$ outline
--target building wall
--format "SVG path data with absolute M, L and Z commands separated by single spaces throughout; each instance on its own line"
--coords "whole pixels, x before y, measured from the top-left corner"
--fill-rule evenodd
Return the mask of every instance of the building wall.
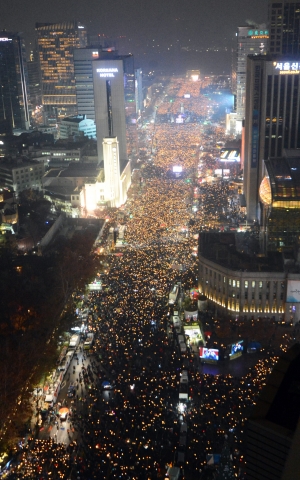
M 247 428 L 247 479 L 252 480 L 264 480 L 269 479 L 276 480 L 280 480 L 291 444 L 291 439 L 286 436 L 279 434 L 265 422 L 265 425 L 255 423 L 249 420 Z
M 131 183 L 131 166 L 130 161 L 129 161 L 126 166 L 121 175 L 120 181 L 121 185 L 121 204 L 125 203 L 127 199 L 127 193 L 130 187 Z
M 87 117 L 95 121 L 94 91 L 93 80 L 93 73 L 92 62 L 99 57 L 99 48 L 86 48 L 84 49 L 76 49 L 74 52 L 74 58 L 75 80 L 76 88 L 77 110 L 78 114 L 83 115 L 87 115 Z
M 38 50 L 42 84 L 42 101 L 44 109 L 49 116 L 44 120 L 49 121 L 49 117 L 57 118 L 76 113 L 76 97 L 74 71 L 74 64 L 73 53 L 75 48 L 81 48 L 85 46 L 87 41 L 85 28 L 76 22 L 64 22 L 51 24 L 42 23 L 36 24 L 37 46 Z
M 235 271 L 221 266 L 199 255 L 199 291 L 205 295 L 216 305 L 233 314 L 248 317 L 248 318 L 266 316 L 275 317 L 277 321 L 285 315 L 286 273 Z
M 97 137 L 98 153 L 99 161 L 103 161 L 103 150 L 102 143 L 104 138 L 113 136 L 118 138 L 120 159 L 125 160 L 128 158 L 127 153 L 126 130 L 125 105 L 124 92 L 124 83 L 123 60 L 95 60 L 93 63 L 93 78 L 94 88 L 95 110 Z M 110 125 L 109 116 L 112 121 Z M 110 86 L 110 95 L 108 92 Z M 108 103 L 110 100 L 110 108 Z
M 2 163 L 0 166 L 0 184 L 9 188 L 13 189 L 17 196 L 22 191 L 28 189 L 35 189 L 42 190 L 42 178 L 44 174 L 44 163 L 22 163 L 13 167 L 10 165 L 6 165 Z
M 119 207 L 122 202 L 121 199 L 120 171 L 119 150 L 119 146 L 117 137 L 108 137 L 103 139 L 104 172 L 105 174 L 105 199 L 111 207 Z
M 29 129 L 28 82 L 28 75 L 26 59 L 24 39 L 19 35 L 15 33 L 4 32 L 0 32 L 0 99 L 0 133 L 7 133 L 12 129 Z
M 269 12 L 270 34 L 270 52 L 281 54 L 300 54 L 300 1 L 286 0 L 283 2 L 269 1 Z
M 263 160 L 272 157 L 281 157 L 284 149 L 295 149 L 300 148 L 300 62 L 296 59 L 272 56 L 254 56 L 247 59 L 247 89 L 245 123 L 244 178 L 244 189 L 247 207 L 247 221 L 260 220 L 260 212 L 258 194 L 259 187 L 265 173 Z M 290 71 L 285 67 L 290 66 Z
M 236 106 L 237 122 L 242 122 L 245 117 L 246 80 L 247 60 L 247 55 L 261 54 L 267 51 L 268 44 L 269 32 L 263 24 L 256 27 L 247 25 L 249 26 L 238 27 L 237 38 L 237 82 L 236 93 L 237 97 L 236 102 Z

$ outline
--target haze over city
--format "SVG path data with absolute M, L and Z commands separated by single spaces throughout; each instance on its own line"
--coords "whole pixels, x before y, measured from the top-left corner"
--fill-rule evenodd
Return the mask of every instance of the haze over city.
M 0 24 L 0 29 L 23 32 L 27 43 L 28 52 L 34 46 L 34 28 L 36 22 L 62 22 L 73 18 L 83 23 L 90 34 L 100 34 L 115 42 L 121 54 L 134 53 L 136 65 L 146 69 L 162 69 L 168 73 L 184 73 L 186 68 L 199 68 L 206 73 L 229 73 L 231 68 L 231 49 L 234 45 L 236 29 L 237 25 L 244 25 L 247 19 L 259 24 L 267 21 L 267 1 L 229 0 L 225 2 L 221 0 L 215 0 L 208 2 L 196 0 L 181 1 L 177 0 L 118 0 L 106 1 L 89 0 L 85 2 L 71 2 L 55 0 L 51 2 L 30 0 L 30 8 L 18 0 L 3 0 Z
M 3 0 L 0 31 L 0 478 L 11 480 L 295 480 L 299 477 L 300 359 L 300 0 L 270 0 L 258 1 L 135 0 L 102 2 L 30 1 L 30 5 L 12 0 Z

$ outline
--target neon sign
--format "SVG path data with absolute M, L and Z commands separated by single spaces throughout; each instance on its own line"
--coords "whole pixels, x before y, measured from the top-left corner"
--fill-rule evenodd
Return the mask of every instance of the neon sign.
M 105 78 L 110 77 L 115 77 L 115 73 L 118 73 L 118 68 L 113 67 L 111 68 L 98 68 L 97 71 L 98 72 L 100 77 L 104 77 Z
M 248 32 L 248 36 L 254 37 L 258 37 L 267 38 L 269 37 L 269 31 L 267 30 L 249 30 Z
M 300 72 L 300 62 L 274 62 L 275 69 L 278 70 L 280 74 L 299 74 Z

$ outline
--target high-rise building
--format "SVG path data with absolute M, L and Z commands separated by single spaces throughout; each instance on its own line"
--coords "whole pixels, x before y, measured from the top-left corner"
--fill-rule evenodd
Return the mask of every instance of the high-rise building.
M 270 37 L 270 45 L 269 49 L 270 53 L 285 54 L 291 54 L 293 55 L 300 54 L 300 1 L 288 0 L 277 1 L 269 0 L 269 15 Z
M 261 221 L 261 212 L 258 193 L 261 182 L 264 176 L 264 159 L 271 157 L 281 157 L 284 149 L 295 149 L 300 148 L 300 64 L 299 57 L 270 55 L 256 56 L 248 56 L 247 75 L 246 81 L 247 87 L 245 115 L 244 181 L 244 189 L 246 201 L 248 221 L 256 220 Z
M 20 34 L 3 31 L 0 34 L 0 133 L 8 133 L 15 129 L 29 129 L 28 87 L 28 76 L 24 40 Z
M 103 57 L 101 54 L 101 58 L 92 62 L 93 72 L 93 83 L 97 137 L 98 151 L 99 161 L 103 160 L 103 155 L 102 142 L 105 137 L 117 137 L 119 144 L 119 149 L 120 159 L 124 160 L 128 159 L 127 143 L 126 136 L 126 125 L 133 125 L 136 130 L 135 96 L 134 87 L 135 82 L 132 56 L 113 56 Z
M 269 35 L 269 33 L 264 24 L 262 25 L 251 25 L 238 27 L 237 36 L 237 47 L 236 70 L 236 95 L 236 133 L 241 133 L 242 129 L 242 123 L 245 117 L 246 80 L 247 57 L 248 55 L 265 54 L 267 50 Z
M 77 103 L 77 111 L 79 115 L 86 115 L 90 119 L 95 120 L 94 90 L 93 83 L 93 71 L 92 64 L 93 60 L 98 60 L 102 48 L 94 47 L 86 47 L 88 48 L 74 49 L 74 63 L 75 79 Z
M 106 80 L 111 81 L 114 85 L 119 82 L 119 88 L 123 90 L 121 102 L 117 108 L 118 99 L 111 97 L 114 105 L 114 109 L 118 108 L 119 114 L 115 109 L 115 117 L 120 116 L 120 122 L 115 119 L 114 129 L 119 132 L 122 124 L 121 118 L 125 119 L 125 142 L 123 138 L 123 132 L 117 135 L 120 146 L 120 158 L 128 158 L 128 155 L 136 148 L 137 142 L 137 131 L 136 127 L 137 109 L 136 105 L 137 97 L 136 89 L 137 81 L 135 74 L 133 56 L 131 55 L 120 56 L 113 48 L 105 48 L 90 46 L 83 49 L 74 50 L 74 58 L 75 78 L 77 98 L 77 110 L 80 115 L 85 115 L 89 118 L 96 120 L 95 107 L 95 83 L 99 86 L 99 79 L 102 79 L 102 83 L 106 85 Z M 118 75 L 109 77 L 93 75 L 93 65 L 96 61 L 100 61 L 105 66 L 106 62 L 115 61 L 121 62 L 118 71 Z M 109 136 L 109 131 L 102 125 L 98 122 L 98 128 L 100 137 L 98 140 L 98 149 L 102 160 L 102 141 L 105 136 Z M 97 96 L 102 114 L 103 120 L 104 110 L 107 102 L 106 91 L 104 88 Z M 138 80 L 138 101 L 141 101 L 142 93 L 141 79 L 139 75 Z M 124 157 L 125 145 L 126 143 L 126 157 Z M 118 80 L 108 80 L 114 78 Z M 100 97 L 103 93 L 104 97 Z
M 290 480 L 298 478 L 299 466 L 299 452 L 300 430 L 299 420 L 300 414 L 300 345 L 296 344 L 292 347 L 282 356 L 274 367 L 270 376 L 257 402 L 254 410 L 248 422 L 246 438 L 246 462 L 247 480 Z
M 76 96 L 74 70 L 74 62 L 73 53 L 75 48 L 82 48 L 86 46 L 87 42 L 87 37 L 85 27 L 76 21 L 71 22 L 57 23 L 40 23 L 36 24 L 37 45 L 38 50 L 42 84 L 42 101 L 44 108 L 46 123 L 56 122 L 58 118 L 75 114 L 77 109 L 76 106 Z
M 30 96 L 30 103 L 32 108 L 35 109 L 36 107 L 41 105 L 42 101 L 41 86 L 40 71 L 37 53 L 35 52 L 31 52 L 29 60 L 27 63 L 28 73 L 29 90 Z

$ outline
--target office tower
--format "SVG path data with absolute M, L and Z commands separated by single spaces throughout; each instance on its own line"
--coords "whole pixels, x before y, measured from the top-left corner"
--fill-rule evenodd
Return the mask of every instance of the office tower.
M 24 39 L 17 33 L 10 33 L 3 30 L 0 34 L 0 133 L 8 133 L 15 129 L 29 129 L 28 87 L 28 79 Z
M 261 212 L 258 194 L 259 187 L 264 175 L 264 161 L 270 157 L 281 157 L 284 149 L 295 149 L 300 148 L 300 65 L 299 58 L 287 57 L 272 55 L 264 56 L 248 56 L 247 75 L 246 81 L 247 89 L 245 116 L 244 180 L 244 189 L 246 201 L 248 221 L 261 220 Z
M 245 117 L 246 80 L 247 55 L 265 54 L 267 50 L 267 46 L 269 37 L 269 33 L 264 24 L 256 26 L 252 25 L 245 26 L 238 27 L 237 38 L 236 79 L 236 104 L 236 133 L 241 133 L 242 129 L 242 123 Z
M 270 53 L 285 54 L 291 54 L 293 55 L 300 54 L 300 2 L 298 1 L 289 0 L 275 1 L 269 0 L 269 16 L 270 38 L 270 45 L 269 49 Z
M 42 104 L 41 82 L 40 75 L 40 71 L 39 67 L 38 56 L 36 52 L 31 52 L 29 60 L 27 63 L 28 75 L 28 79 L 30 98 L 30 103 L 32 108 L 34 109 Z
M 75 79 L 77 103 L 77 111 L 79 115 L 86 115 L 90 119 L 95 120 L 94 92 L 93 83 L 93 71 L 92 64 L 93 60 L 98 59 L 102 48 L 92 47 L 86 47 L 88 48 L 74 49 L 74 63 Z
M 98 156 L 99 160 L 103 160 L 103 155 L 102 142 L 105 137 L 117 137 L 119 144 L 120 159 L 124 160 L 128 159 L 126 135 L 126 121 L 129 122 L 131 118 L 135 119 L 135 101 L 134 90 L 132 92 L 132 82 L 134 87 L 134 72 L 128 76 L 126 72 L 130 72 L 131 62 L 131 56 L 122 57 L 120 56 L 101 58 L 92 62 L 95 110 L 95 114 L 97 133 Z M 125 111 L 125 101 L 127 108 L 128 104 L 133 105 L 128 110 L 127 117 Z
M 139 116 L 140 115 L 143 109 L 143 91 L 142 74 L 142 70 L 143 69 L 139 68 L 135 70 L 135 92 L 136 112 Z
M 292 347 L 282 356 L 274 367 L 270 376 L 256 404 L 254 411 L 249 419 L 246 432 L 246 462 L 247 480 L 291 480 L 299 477 L 299 451 L 300 429 L 299 423 L 300 405 L 300 345 L 296 344 Z
M 113 48 L 99 48 L 91 46 L 84 49 L 79 49 L 74 51 L 74 57 L 75 79 L 77 98 L 77 107 L 79 115 L 85 115 L 89 118 L 96 120 L 95 107 L 95 81 L 98 86 L 102 83 L 105 86 L 107 80 L 114 85 L 120 85 L 114 90 L 115 86 L 111 89 L 116 92 L 119 91 L 123 97 L 118 107 L 118 100 L 113 93 L 111 98 L 115 109 L 115 119 L 114 128 L 117 135 L 120 147 L 120 159 L 127 159 L 129 154 L 136 148 L 137 142 L 136 115 L 136 91 L 135 86 L 136 84 L 133 55 L 120 56 Z M 93 76 L 93 66 L 96 61 L 100 61 L 105 66 L 106 62 L 115 61 L 121 62 L 118 68 L 118 74 L 107 78 L 104 71 L 101 77 L 98 75 Z M 110 136 L 106 121 L 106 127 L 99 119 L 97 130 L 99 129 L 98 150 L 101 159 L 103 159 L 102 141 L 105 136 Z M 107 100 L 106 91 L 105 87 L 97 96 L 103 121 L 106 114 L 103 113 L 106 108 Z M 120 129 L 122 125 L 122 134 Z
M 38 50 L 42 84 L 42 102 L 44 107 L 45 117 L 45 123 L 56 123 L 58 118 L 75 114 L 77 109 L 76 106 L 76 97 L 73 53 L 75 48 L 82 48 L 86 46 L 86 32 L 85 27 L 74 21 L 73 22 L 55 23 L 40 23 L 36 24 L 37 46 Z

